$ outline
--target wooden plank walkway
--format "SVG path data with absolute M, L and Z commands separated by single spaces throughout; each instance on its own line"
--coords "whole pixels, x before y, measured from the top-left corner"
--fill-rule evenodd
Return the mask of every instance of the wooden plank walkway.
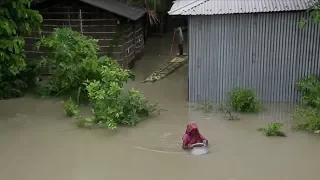
M 169 61 L 161 68 L 153 72 L 148 78 L 143 81 L 143 83 L 150 82 L 155 82 L 160 80 L 164 78 L 175 71 L 176 70 L 183 66 L 183 65 L 187 63 L 188 57 L 189 56 L 182 56 L 184 57 L 178 56 L 180 57 L 176 57 Z

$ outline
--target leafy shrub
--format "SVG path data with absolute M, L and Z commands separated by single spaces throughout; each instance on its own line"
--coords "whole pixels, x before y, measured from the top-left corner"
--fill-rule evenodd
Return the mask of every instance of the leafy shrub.
M 315 108 L 320 108 L 320 77 L 315 75 L 311 75 L 313 76 L 303 78 L 297 81 L 296 84 L 297 89 L 302 93 L 301 103 L 304 105 Z
M 320 77 L 315 75 L 311 75 L 313 76 L 302 78 L 301 80 L 297 81 L 296 86 L 298 90 L 302 93 L 301 101 L 302 105 L 302 107 L 298 108 L 294 116 L 295 121 L 295 125 L 293 127 L 294 129 L 299 130 L 304 130 L 310 132 L 315 132 L 320 130 Z
M 77 121 L 77 126 L 81 128 L 90 128 L 93 124 L 93 123 L 92 119 L 87 117 L 78 116 L 76 117 Z
M 71 30 L 71 28 L 65 28 L 61 29 L 57 28 L 50 36 L 41 38 L 37 45 L 38 50 L 41 47 L 48 49 L 50 54 L 42 60 L 40 66 L 43 64 L 53 69 L 52 76 L 48 82 L 42 86 L 40 91 L 43 96 L 55 96 L 63 94 L 70 94 L 74 97 L 78 97 L 83 100 L 87 99 L 87 95 L 84 84 L 85 80 L 101 79 L 100 69 L 106 62 L 98 59 L 98 53 L 99 47 L 96 40 L 92 39 L 77 32 Z
M 0 99 L 4 99 L 14 97 L 18 97 L 23 95 L 23 91 L 27 89 L 27 81 L 22 71 L 28 72 L 29 71 L 26 67 L 24 51 L 24 40 L 22 36 L 26 33 L 31 33 L 32 30 L 40 30 L 40 25 L 42 21 L 42 17 L 38 11 L 32 10 L 30 8 L 31 0 L 12 0 L 1 4 L 0 9 L 0 77 Z
M 282 126 L 283 128 L 283 123 L 269 123 L 267 128 L 259 128 L 258 131 L 263 131 L 264 135 L 267 136 L 278 136 L 285 137 L 286 135 L 285 133 L 281 131 Z
M 235 88 L 229 92 L 229 96 L 228 98 L 230 102 L 229 103 L 233 109 L 234 110 L 238 112 L 256 112 L 260 110 L 261 108 L 261 106 L 257 99 L 255 94 L 252 90 L 248 89 Z
M 87 127 L 93 124 L 98 124 L 113 129 L 122 124 L 129 125 L 134 125 L 141 120 L 149 116 L 156 111 L 157 104 L 153 105 L 148 103 L 146 98 L 136 90 L 131 90 L 127 93 L 123 92 L 123 86 L 129 79 L 134 80 L 134 75 L 131 71 L 121 68 L 117 62 L 105 56 L 98 57 L 98 53 L 99 47 L 96 40 L 92 39 L 81 34 L 73 31 L 69 28 L 64 29 L 55 29 L 54 33 L 48 37 L 43 37 L 38 44 L 38 48 L 43 47 L 47 48 L 52 53 L 47 57 L 43 59 L 42 64 L 50 65 L 53 70 L 53 75 L 49 81 L 42 87 L 41 92 L 45 95 L 54 96 L 64 94 L 71 94 L 72 97 L 77 97 L 77 101 L 81 100 L 88 99 L 92 107 L 94 119 L 77 116 L 77 123 L 79 127 Z M 72 108 L 70 108 L 73 113 Z
M 205 113 L 208 113 L 213 112 L 214 108 L 214 104 L 211 102 L 202 102 L 201 104 L 200 102 L 196 108 L 196 110 L 201 110 Z
M 123 105 L 123 115 L 120 119 L 120 122 L 117 122 L 117 124 L 124 124 L 134 126 L 138 122 L 150 116 L 152 114 L 150 113 L 159 112 L 157 109 L 158 103 L 154 104 L 150 104 L 146 98 L 138 91 L 134 89 L 130 89 L 126 94 L 122 95 L 120 103 L 121 102 Z
M 240 118 L 238 116 L 234 115 L 232 111 L 233 111 L 232 106 L 231 108 L 230 102 L 226 101 L 222 102 L 218 107 L 218 111 L 219 110 L 223 113 L 228 116 L 228 120 L 240 120 Z
M 297 109 L 297 110 L 294 116 L 295 120 L 293 128 L 296 130 L 303 130 L 311 133 L 320 130 L 320 113 L 319 109 L 314 108 L 310 107 L 304 107 Z
M 1 66 L 0 69 L 0 99 L 5 99 L 23 96 L 27 89 L 34 87 L 35 87 L 39 80 L 37 78 L 39 77 L 39 73 L 37 70 L 36 66 L 33 64 L 27 64 L 26 67 L 20 69 L 19 73 L 15 74 L 11 74 L 13 73 L 8 71 L 10 70 L 1 69 Z
M 78 110 L 78 106 L 73 102 L 71 98 L 70 98 L 66 101 L 62 101 L 61 103 L 63 106 L 63 108 L 65 112 L 66 116 L 71 117 L 77 115 L 78 115 L 79 111 Z
M 137 91 L 133 89 L 128 92 L 127 94 L 123 94 L 123 83 L 132 77 L 132 73 L 128 70 L 123 69 L 119 67 L 119 64 L 106 57 L 104 57 L 109 64 L 106 66 L 102 66 L 102 80 L 95 80 L 91 82 L 87 81 L 86 84 L 86 89 L 87 89 L 90 101 L 92 103 L 94 116 L 95 117 L 94 122 L 112 129 L 116 128 L 118 124 L 134 125 L 142 119 L 146 117 L 150 116 L 150 114 L 156 110 L 156 105 L 148 104 L 146 98 Z

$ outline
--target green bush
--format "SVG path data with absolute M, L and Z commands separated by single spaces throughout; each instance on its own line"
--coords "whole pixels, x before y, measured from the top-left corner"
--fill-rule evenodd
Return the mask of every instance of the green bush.
M 100 72 L 101 66 L 104 66 L 106 62 L 98 59 L 98 53 L 99 47 L 96 40 L 92 39 L 77 32 L 73 31 L 69 28 L 58 29 L 58 27 L 49 37 L 42 37 L 40 41 L 37 44 L 38 49 L 41 47 L 45 48 L 51 53 L 41 61 L 40 66 L 44 65 L 52 69 L 52 75 L 48 82 L 45 83 L 40 89 L 40 93 L 44 96 L 55 96 L 65 94 L 71 95 L 73 98 L 77 97 L 82 100 L 87 100 L 87 94 L 85 91 L 85 87 L 83 83 L 87 80 L 91 81 L 95 79 L 101 79 L 101 74 Z
M 257 99 L 255 94 L 253 90 L 247 89 L 236 88 L 232 90 L 231 90 L 228 95 L 229 103 L 233 109 L 234 110 L 238 112 L 256 112 L 260 110 L 261 108 L 261 106 Z
M 148 103 L 146 98 L 136 90 L 131 90 L 127 93 L 124 93 L 123 86 L 129 79 L 134 80 L 134 75 L 130 70 L 122 69 L 117 61 L 115 61 L 105 56 L 98 57 L 98 53 L 99 47 L 96 40 L 92 39 L 81 34 L 73 31 L 69 28 L 63 29 L 56 29 L 52 35 L 42 38 L 38 44 L 38 48 L 43 47 L 48 49 L 52 54 L 45 58 L 41 63 L 53 67 L 53 75 L 47 83 L 42 86 L 41 91 L 43 95 L 52 96 L 67 94 L 77 99 L 78 104 L 80 100 L 89 100 L 94 117 L 94 119 L 77 116 L 77 122 L 79 127 L 87 127 L 95 123 L 113 129 L 122 124 L 130 125 L 134 125 L 141 120 L 149 116 L 156 111 L 157 104 L 153 105 Z M 74 114 L 71 106 L 66 106 L 66 109 L 71 109 L 71 114 Z
M 298 90 L 302 93 L 301 100 L 302 107 L 298 108 L 294 116 L 295 121 L 294 124 L 293 128 L 297 130 L 302 130 L 310 132 L 315 132 L 320 130 L 320 77 L 315 75 L 311 75 L 313 76 L 303 78 L 295 83 Z
M 124 124 L 134 126 L 138 122 L 150 116 L 152 114 L 150 113 L 159 112 L 157 109 L 158 103 L 154 104 L 150 104 L 146 98 L 138 91 L 134 89 L 132 89 L 128 91 L 128 93 L 123 94 L 120 101 L 123 105 L 123 115 L 119 120 L 118 124 Z
M 93 124 L 93 123 L 92 119 L 87 117 L 78 116 L 76 117 L 77 121 L 77 126 L 80 128 L 90 128 Z
M 294 116 L 295 120 L 295 125 L 292 127 L 297 130 L 302 130 L 307 131 L 312 133 L 317 131 L 320 130 L 320 113 L 319 109 L 314 108 L 310 107 L 304 107 L 297 109 L 297 110 Z
M 37 70 L 36 66 L 34 64 L 30 63 L 25 66 L 25 67 L 20 69 L 19 73 L 15 74 L 13 74 L 7 69 L 8 70 L 2 69 L 0 66 L 0 99 L 5 99 L 19 97 L 23 96 L 26 91 L 30 88 L 35 87 L 38 82 L 39 73 Z
M 320 108 L 320 77 L 315 75 L 311 75 L 313 76 L 303 78 L 297 81 L 296 84 L 297 89 L 302 93 L 301 102 L 304 105 L 315 108 Z
M 286 135 L 285 133 L 281 131 L 282 127 L 283 127 L 283 123 L 269 123 L 267 128 L 259 128 L 258 131 L 263 131 L 263 134 L 266 136 L 278 136 L 285 137 Z
M 102 57 L 108 62 L 108 66 L 102 66 L 102 70 L 101 72 L 102 76 L 101 80 L 88 81 L 85 83 L 88 93 L 90 101 L 93 107 L 94 118 L 94 122 L 109 127 L 107 128 L 113 129 L 120 125 L 124 124 L 133 126 L 142 119 L 151 115 L 156 109 L 156 105 L 149 104 L 144 96 L 134 89 L 130 90 L 127 94 L 123 94 L 123 83 L 127 81 L 132 76 L 131 71 L 120 68 L 119 64 L 106 57 Z
M 78 115 L 79 111 L 78 110 L 78 106 L 73 102 L 71 98 L 70 98 L 66 101 L 62 101 L 61 103 L 65 112 L 66 116 L 71 117 L 77 115 Z

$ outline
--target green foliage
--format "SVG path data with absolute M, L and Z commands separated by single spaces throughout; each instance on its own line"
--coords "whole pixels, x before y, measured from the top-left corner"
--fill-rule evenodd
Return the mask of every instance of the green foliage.
M 45 58 L 42 63 L 47 64 L 54 67 L 52 78 L 41 88 L 44 95 L 59 95 L 63 93 L 70 94 L 78 99 L 88 99 L 92 107 L 94 119 L 77 116 L 77 123 L 79 127 L 88 127 L 93 124 L 97 124 L 113 129 L 122 124 L 133 126 L 141 120 L 149 116 L 156 111 L 157 104 L 155 105 L 149 104 L 146 98 L 137 91 L 132 89 L 126 93 L 123 92 L 123 85 L 130 79 L 134 80 L 134 75 L 131 71 L 121 68 L 118 62 L 111 59 L 105 56 L 98 57 L 98 53 L 99 47 L 96 40 L 92 39 L 81 34 L 73 31 L 69 28 L 64 29 L 56 29 L 54 33 L 48 37 L 42 38 L 38 44 L 38 48 L 42 46 L 50 50 L 51 55 Z M 75 110 L 69 103 L 66 109 L 70 109 L 72 115 Z
M 303 78 L 296 82 L 296 86 L 298 90 L 302 93 L 301 99 L 302 107 L 298 108 L 294 116 L 295 122 L 295 124 L 293 128 L 297 130 L 304 130 L 310 132 L 315 132 L 320 130 L 320 77 L 315 75 L 311 75 L 313 76 Z
M 122 124 L 134 126 L 136 125 L 136 123 L 148 117 L 154 113 L 159 113 L 159 110 L 157 109 L 158 105 L 158 103 L 154 104 L 150 104 L 146 98 L 138 91 L 134 89 L 131 89 L 126 93 L 122 95 L 120 103 L 123 104 L 123 115 L 118 124 Z
M 283 123 L 269 123 L 267 128 L 259 128 L 258 131 L 262 131 L 265 136 L 278 136 L 285 137 L 286 135 L 285 133 L 281 131 L 282 127 L 283 127 Z
M 70 98 L 66 101 L 62 101 L 61 103 L 63 107 L 64 111 L 66 115 L 66 116 L 71 117 L 79 114 L 78 106 L 73 102 L 71 98 Z
M 10 72 L 7 70 L 2 70 L 0 76 L 0 99 L 5 99 L 17 97 L 21 97 L 24 93 L 27 90 L 32 87 L 35 87 L 39 81 L 38 76 L 39 76 L 39 72 L 35 65 L 31 63 L 25 66 L 25 68 L 21 69 L 20 72 L 15 75 Z
M 296 130 L 301 130 L 313 133 L 320 130 L 320 113 L 319 109 L 310 107 L 304 107 L 297 109 L 297 110 L 294 116 L 295 120 L 295 125 L 292 127 Z
M 101 75 L 100 71 L 101 67 L 105 65 L 106 62 L 98 58 L 98 53 L 99 47 L 96 40 L 92 39 L 77 32 L 71 30 L 71 28 L 65 28 L 61 29 L 57 28 L 50 36 L 41 38 L 37 45 L 38 48 L 43 47 L 49 50 L 50 54 L 42 60 L 40 66 L 44 64 L 52 69 L 52 76 L 48 82 L 47 82 L 41 87 L 40 92 L 43 96 L 55 96 L 63 94 L 70 94 L 74 97 L 79 97 L 78 99 L 84 100 L 87 99 L 87 94 L 85 91 L 85 87 L 83 83 L 87 80 L 101 79 Z
M 315 108 L 320 108 L 320 77 L 315 75 L 311 75 L 313 76 L 303 78 L 297 81 L 296 84 L 297 89 L 302 93 L 301 101 L 303 105 L 309 106 Z
M 313 23 L 320 23 L 320 0 L 315 1 L 317 2 L 311 1 L 310 1 L 309 5 L 309 9 L 306 11 L 311 12 L 310 17 L 307 19 L 302 18 L 300 22 L 299 23 L 300 28 L 305 28 L 307 26 L 308 22 L 309 21 Z
M 92 119 L 87 117 L 78 116 L 76 117 L 77 121 L 77 126 L 81 128 L 89 128 L 93 125 L 93 121 Z
M 102 76 L 101 80 L 88 81 L 85 83 L 88 93 L 91 104 L 92 102 L 94 118 L 95 116 L 94 122 L 112 129 L 116 128 L 118 124 L 120 125 L 122 124 L 134 126 L 138 122 L 144 118 L 149 116 L 155 111 L 157 106 L 148 104 L 146 98 L 137 91 L 133 89 L 128 92 L 127 94 L 123 94 L 123 83 L 133 76 L 129 70 L 125 70 L 119 67 L 119 64 L 113 61 L 106 57 L 104 57 L 109 64 L 106 66 L 102 66 L 102 70 L 101 72 Z
M 320 0 L 318 0 L 315 4 L 314 3 L 312 7 L 311 5 L 312 10 L 311 15 L 313 24 L 314 23 L 319 23 L 320 21 Z
M 231 102 L 229 101 L 224 101 L 224 102 L 220 104 L 218 109 L 228 116 L 228 120 L 239 120 L 241 119 L 232 113 L 233 109 L 231 105 Z
M 261 106 L 257 99 L 255 94 L 252 90 L 248 89 L 234 88 L 236 89 L 231 90 L 228 95 L 229 96 L 228 99 L 229 103 L 233 109 L 234 110 L 238 112 L 256 112 L 260 110 L 261 108 Z
M 34 30 L 40 30 L 40 26 L 42 21 L 42 17 L 38 11 L 32 10 L 30 8 L 31 0 L 12 0 L 8 1 L 0 6 L 0 74 L 0 99 L 14 97 L 18 97 L 22 95 L 22 90 L 26 89 L 27 85 L 23 76 L 19 73 L 27 71 L 26 67 L 24 51 L 24 40 L 22 36 L 26 33 L 30 33 Z
M 196 110 L 201 110 L 205 113 L 208 113 L 213 112 L 214 108 L 214 104 L 211 102 L 202 102 L 201 104 L 200 102 L 196 108 Z

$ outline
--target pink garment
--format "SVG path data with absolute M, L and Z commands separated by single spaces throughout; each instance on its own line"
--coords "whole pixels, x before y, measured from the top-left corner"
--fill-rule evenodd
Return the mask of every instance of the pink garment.
M 205 137 L 202 136 L 199 132 L 198 126 L 197 126 L 195 122 L 190 122 L 187 126 L 187 128 L 185 134 L 184 134 L 182 139 L 183 141 L 184 146 L 188 146 L 190 144 L 202 143 L 205 139 L 206 141 Z M 195 133 L 192 133 L 193 132 Z

